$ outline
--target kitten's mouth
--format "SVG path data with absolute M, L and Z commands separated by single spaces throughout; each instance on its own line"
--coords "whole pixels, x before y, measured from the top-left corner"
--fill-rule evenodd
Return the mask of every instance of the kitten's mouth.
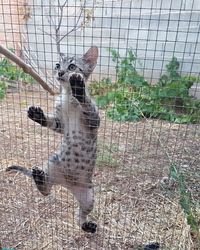
M 63 77 L 57 77 L 56 79 L 59 81 L 65 81 L 65 78 Z
M 65 74 L 61 76 L 57 76 L 57 80 L 63 82 L 67 82 L 68 80 L 67 76 Z
M 67 76 L 65 71 L 63 70 L 62 70 L 58 72 L 56 79 L 59 81 L 65 81 L 66 83 L 67 79 Z

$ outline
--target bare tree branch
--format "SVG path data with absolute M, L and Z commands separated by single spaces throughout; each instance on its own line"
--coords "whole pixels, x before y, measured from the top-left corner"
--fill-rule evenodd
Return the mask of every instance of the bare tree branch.
M 53 5 L 54 0 L 53 1 L 51 0 L 50 0 L 49 5 L 50 7 L 51 5 L 51 9 L 49 6 L 49 8 L 45 8 L 45 15 L 47 19 L 47 20 L 50 25 L 55 27 L 56 25 L 55 21 L 55 17 L 54 13 L 52 16 L 52 11 L 55 12 L 55 6 Z
M 41 29 L 42 28 L 38 28 L 38 30 L 39 30 L 45 34 L 49 36 L 55 41 L 56 41 L 56 39 L 54 35 Z
M 57 27 L 55 27 L 56 44 L 58 54 L 60 55 L 60 41 L 59 43 L 60 37 L 60 28 L 62 24 L 63 16 L 64 7 L 66 6 L 68 0 L 66 0 L 63 4 L 63 5 L 60 4 L 60 0 L 58 0 L 58 6 L 60 10 L 60 12 L 58 16 L 60 17 L 58 21 L 58 23 Z
M 21 68 L 22 68 L 24 72 L 32 76 L 42 87 L 52 95 L 54 95 L 56 94 L 47 84 L 33 69 L 18 57 L 13 53 L 7 49 L 0 45 L 0 53 L 2 54 L 9 59 L 14 62 Z
M 56 42 L 56 46 L 58 55 L 60 55 L 61 51 L 60 50 L 60 44 L 63 39 L 73 32 L 79 29 L 80 27 L 79 23 L 82 16 L 83 12 L 85 8 L 86 1 L 84 1 L 84 3 L 81 7 L 79 15 L 75 25 L 73 28 L 61 37 L 60 33 L 60 29 L 62 24 L 63 18 L 63 14 L 64 8 L 66 5 L 68 1 L 69 0 L 65 0 L 62 6 L 60 0 L 57 0 L 58 2 L 59 13 L 58 14 L 59 20 L 58 18 L 58 23 L 56 26 L 56 21 L 55 23 L 51 15 L 50 10 L 49 11 L 49 16 L 48 21 L 50 25 L 53 24 L 55 32 L 55 36 L 45 31 L 43 31 L 44 33 L 48 35 Z
M 61 6 L 60 4 L 60 0 L 58 0 L 58 4 L 60 11 L 59 15 L 57 15 L 61 17 L 60 18 L 58 22 L 58 24 L 56 28 L 56 32 L 58 32 L 60 29 L 61 23 L 62 25 L 63 13 L 63 8 L 66 6 L 64 5 Z
M 74 31 L 75 31 L 80 28 L 78 25 L 81 17 L 83 13 L 84 8 L 82 7 L 77 21 L 74 27 L 68 32 L 60 38 L 57 42 L 59 43 L 67 36 Z
M 55 32 L 56 42 L 57 52 L 60 56 L 60 43 L 58 41 L 60 37 L 60 28 L 62 23 L 63 17 L 63 10 L 65 6 L 66 0 L 65 2 L 61 7 L 60 0 L 58 0 L 58 6 L 60 10 L 58 13 L 59 18 L 58 20 L 58 24 L 56 28 L 55 26 Z
M 66 0 L 62 6 L 63 7 L 65 7 L 66 3 L 69 1 L 67 0 Z
M 60 4 L 60 0 L 58 0 L 58 6 L 60 10 L 60 12 L 58 16 L 60 16 L 60 18 L 58 22 L 58 24 L 56 30 L 57 31 L 59 31 L 61 26 L 63 17 L 63 13 L 64 7 L 65 7 L 68 0 L 66 0 L 63 4 L 63 5 Z

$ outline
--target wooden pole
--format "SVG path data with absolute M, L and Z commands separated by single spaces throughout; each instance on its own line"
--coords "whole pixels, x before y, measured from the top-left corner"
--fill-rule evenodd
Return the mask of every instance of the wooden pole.
M 1 45 L 0 46 L 0 53 L 2 54 L 9 59 L 15 63 L 26 73 L 32 76 L 42 87 L 52 95 L 54 95 L 56 94 L 47 84 L 33 69 L 17 56 L 13 53 Z

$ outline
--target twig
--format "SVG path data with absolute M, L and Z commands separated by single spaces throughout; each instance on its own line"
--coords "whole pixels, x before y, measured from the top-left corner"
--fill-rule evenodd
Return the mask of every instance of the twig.
M 61 7 L 60 2 L 59 0 L 58 1 L 58 3 L 60 11 L 60 16 L 59 14 L 60 18 L 58 22 L 58 26 L 56 27 L 56 31 L 57 33 L 60 29 L 61 23 L 62 25 L 63 14 L 63 10 L 65 6 L 66 2 L 65 0 L 65 2 Z
M 55 32 L 56 42 L 57 52 L 60 56 L 60 43 L 58 42 L 60 35 L 60 28 L 62 23 L 63 17 L 63 13 L 64 5 L 61 6 L 60 3 L 60 1 L 58 0 L 58 3 L 60 11 L 59 15 L 60 19 L 59 17 L 57 28 L 55 25 Z
M 56 42 L 59 43 L 67 36 L 74 31 L 75 31 L 80 28 L 78 25 L 83 12 L 83 9 L 85 8 L 82 7 L 77 21 L 74 27 L 68 32 L 60 38 L 60 39 Z
M 52 95 L 54 95 L 56 94 L 46 83 L 33 69 L 18 57 L 13 53 L 7 49 L 0 45 L 0 53 L 2 54 L 9 59 L 14 62 L 21 68 L 22 68 L 24 72 L 32 76 L 42 87 Z
M 49 32 L 43 31 L 43 32 L 49 36 L 56 42 L 56 46 L 58 55 L 60 55 L 60 44 L 63 39 L 70 34 L 80 28 L 80 27 L 79 23 L 83 13 L 85 7 L 86 1 L 83 2 L 85 3 L 81 6 L 80 11 L 80 13 L 77 19 L 75 26 L 69 31 L 61 37 L 60 34 L 60 29 L 62 25 L 63 18 L 63 14 L 64 8 L 66 5 L 68 1 L 69 0 L 65 0 L 63 4 L 61 6 L 60 0 L 58 0 L 58 9 L 59 7 L 58 16 L 59 16 L 58 20 L 58 24 L 56 25 L 52 17 L 50 11 L 50 7 L 49 10 L 49 21 L 48 19 L 49 24 L 53 23 L 53 24 L 55 35 L 50 34 Z
M 62 7 L 65 7 L 66 4 L 68 0 L 67 0 L 63 3 Z
M 41 29 L 42 28 L 38 28 L 38 30 L 39 30 L 45 34 L 51 37 L 52 39 L 56 41 L 56 38 L 54 37 L 55 36 L 50 33 Z
M 52 11 L 53 10 L 55 13 L 55 6 L 52 8 L 53 4 L 50 0 L 50 4 L 51 8 L 48 8 L 48 14 L 47 19 L 49 24 L 52 25 L 53 23 L 54 29 L 56 27 L 55 16 L 54 14 L 52 18 L 51 10 Z

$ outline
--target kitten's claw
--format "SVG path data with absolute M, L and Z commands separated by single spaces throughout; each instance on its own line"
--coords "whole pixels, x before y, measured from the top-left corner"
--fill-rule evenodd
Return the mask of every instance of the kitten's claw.
M 85 96 L 85 84 L 84 80 L 82 76 L 78 74 L 73 74 L 70 78 L 69 80 L 72 91 L 72 95 L 80 102 L 84 102 Z
M 91 233 L 95 233 L 96 232 L 97 224 L 91 221 L 87 222 L 84 222 L 82 225 L 82 230 L 84 230 L 86 232 Z
M 47 121 L 43 111 L 40 107 L 31 106 L 31 108 L 30 106 L 28 110 L 27 114 L 28 112 L 28 117 L 32 120 L 42 125 L 43 126 L 47 126 Z
M 71 75 L 70 79 L 69 79 L 71 87 L 74 88 L 85 88 L 85 83 L 83 77 L 79 74 L 75 74 Z

